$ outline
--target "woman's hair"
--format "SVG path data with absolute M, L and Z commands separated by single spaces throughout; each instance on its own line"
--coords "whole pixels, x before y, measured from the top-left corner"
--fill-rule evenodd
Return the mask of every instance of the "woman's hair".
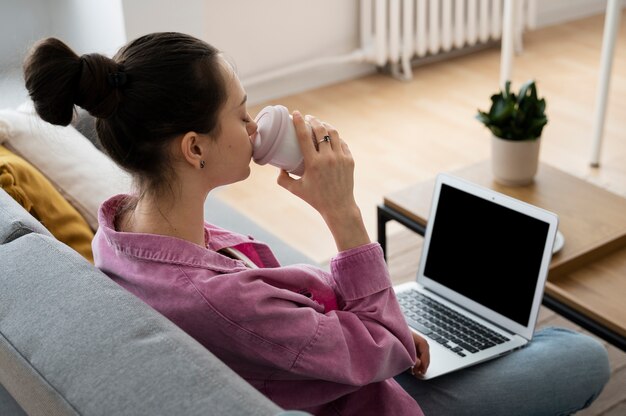
M 145 35 L 124 46 L 112 59 L 100 54 L 88 54 L 79 56 L 60 40 L 48 37 L 34 45 L 24 63 L 25 82 L 36 111 L 42 119 L 54 124 L 67 126 L 72 120 L 76 104 L 96 118 L 96 129 L 103 148 L 115 162 L 134 176 L 140 189 L 159 192 L 170 183 L 173 173 L 167 151 L 170 140 L 178 135 L 193 131 L 203 134 L 219 134 L 218 114 L 227 97 L 224 74 L 217 49 L 199 39 L 180 33 L 165 32 Z

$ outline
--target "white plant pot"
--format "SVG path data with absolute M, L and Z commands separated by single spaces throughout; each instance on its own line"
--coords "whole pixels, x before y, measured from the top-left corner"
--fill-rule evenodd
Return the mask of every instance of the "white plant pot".
M 491 159 L 492 171 L 495 181 L 501 184 L 509 186 L 523 186 L 532 183 L 537 172 L 538 167 L 540 143 L 540 138 L 533 140 L 505 140 L 492 135 L 491 154 Z

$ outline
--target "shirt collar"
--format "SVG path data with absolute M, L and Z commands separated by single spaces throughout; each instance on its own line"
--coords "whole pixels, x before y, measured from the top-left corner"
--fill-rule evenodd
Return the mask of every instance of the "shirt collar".
M 242 261 L 232 259 L 215 252 L 225 247 L 229 247 L 244 243 L 251 243 L 250 238 L 242 235 L 225 230 L 205 222 L 205 241 L 208 248 L 201 247 L 189 241 L 174 237 L 154 234 L 121 232 L 115 229 L 115 219 L 122 203 L 130 196 L 121 194 L 110 198 L 101 205 L 98 215 L 99 229 L 108 243 L 116 252 L 146 260 L 204 268 L 225 272 L 237 269 L 247 269 Z

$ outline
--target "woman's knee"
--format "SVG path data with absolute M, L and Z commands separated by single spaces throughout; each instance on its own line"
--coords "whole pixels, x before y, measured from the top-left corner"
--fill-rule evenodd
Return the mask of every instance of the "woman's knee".
M 591 337 L 562 328 L 548 328 L 537 332 L 534 338 L 525 348 L 503 357 L 428 381 L 418 381 L 407 375 L 399 376 L 398 381 L 417 401 L 426 413 L 441 414 L 466 414 L 549 415 L 574 413 L 588 406 L 598 397 L 608 380 L 610 375 L 607 352 L 603 345 Z
M 606 348 L 597 340 L 589 336 L 567 329 L 555 327 L 550 327 L 539 332 L 535 341 L 552 344 L 548 349 L 552 351 L 548 354 L 553 361 L 551 367 L 562 377 L 562 381 L 570 385 L 576 385 L 581 394 L 590 396 L 590 402 L 598 396 L 610 378 L 610 367 Z M 556 348 L 561 353 L 553 353 Z

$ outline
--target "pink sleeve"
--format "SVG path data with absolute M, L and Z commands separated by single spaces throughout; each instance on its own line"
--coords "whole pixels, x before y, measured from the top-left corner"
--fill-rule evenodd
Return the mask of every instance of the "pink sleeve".
M 312 340 L 303 350 L 294 366 L 293 371 L 300 371 L 337 382 L 360 385 L 389 378 L 407 369 L 414 363 L 416 358 L 413 340 L 392 288 L 387 269 L 380 246 L 374 243 L 341 253 L 331 262 L 331 272 L 343 301 L 340 310 L 332 312 L 320 318 L 318 330 Z
M 275 268 L 250 270 L 236 279 L 232 276 L 224 276 L 221 284 L 213 285 L 209 302 L 228 318 L 228 325 L 238 327 L 237 331 L 227 330 L 234 344 L 229 346 L 258 364 L 276 366 L 294 375 L 352 385 L 362 385 L 390 378 L 409 368 L 416 360 L 413 339 L 395 297 L 380 246 L 373 243 L 340 253 L 331 263 L 331 275 L 318 268 L 300 265 Z M 339 309 L 324 313 L 324 308 L 313 300 L 294 291 L 287 285 L 310 284 L 314 281 L 333 286 L 339 298 Z M 228 294 L 237 293 L 236 301 Z

